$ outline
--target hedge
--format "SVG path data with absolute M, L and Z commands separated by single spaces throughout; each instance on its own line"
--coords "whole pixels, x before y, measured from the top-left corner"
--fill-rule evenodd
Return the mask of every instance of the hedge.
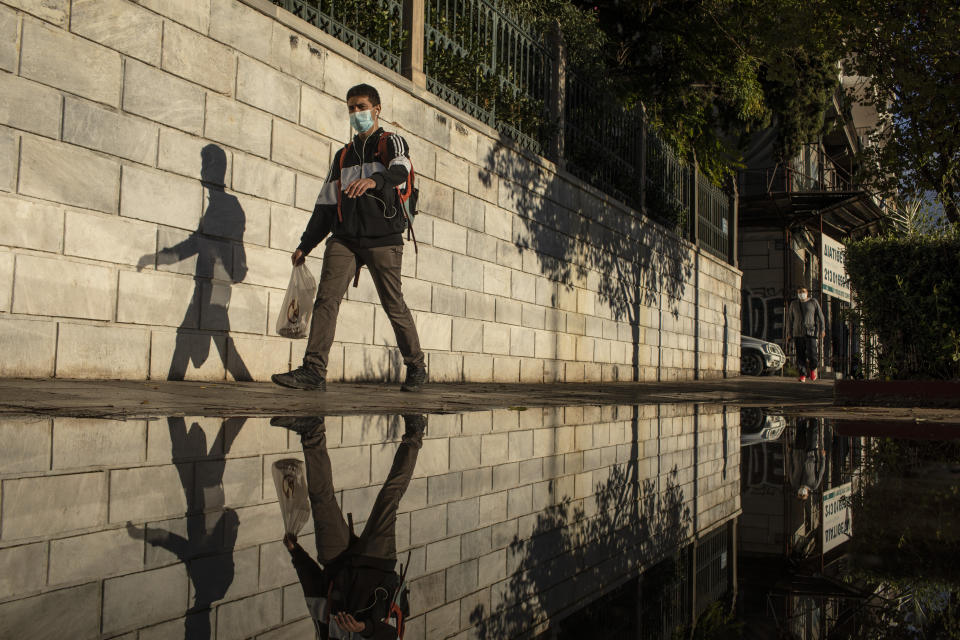
M 935 379 L 960 380 L 960 232 L 939 235 L 911 235 L 867 238 L 848 244 L 846 255 L 846 267 L 857 303 L 855 314 L 866 331 L 878 338 L 877 362 L 880 376 L 886 379 Z

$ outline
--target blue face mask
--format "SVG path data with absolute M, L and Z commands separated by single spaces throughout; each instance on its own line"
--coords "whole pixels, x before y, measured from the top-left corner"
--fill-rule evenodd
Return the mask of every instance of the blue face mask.
M 374 124 L 372 109 L 369 109 L 364 111 L 358 111 L 350 114 L 350 124 L 357 132 L 362 133 L 368 131 Z

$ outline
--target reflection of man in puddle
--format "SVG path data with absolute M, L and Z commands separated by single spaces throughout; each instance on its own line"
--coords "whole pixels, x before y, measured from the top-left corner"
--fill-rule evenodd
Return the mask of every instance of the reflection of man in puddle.
M 797 491 L 798 499 L 807 500 L 812 492 L 818 489 L 823 479 L 826 466 L 826 456 L 823 425 L 819 419 L 804 418 L 797 420 L 796 436 L 791 459 L 791 484 Z
M 208 144 L 201 151 L 202 164 L 201 179 L 208 192 L 207 205 L 197 230 L 174 246 L 162 248 L 158 253 L 144 255 L 138 263 L 138 270 L 153 264 L 155 258 L 157 266 L 174 264 L 196 256 L 195 287 L 192 299 L 177 333 L 176 346 L 167 377 L 172 380 L 183 379 L 189 362 L 197 369 L 207 360 L 211 340 L 216 346 L 224 366 L 236 380 L 250 380 L 251 376 L 234 348 L 228 360 L 232 340 L 229 335 L 230 325 L 228 313 L 232 284 L 244 281 L 247 270 L 244 248 L 242 242 L 245 230 L 245 214 L 237 198 L 225 192 L 226 154 L 218 145 Z M 224 339 L 196 333 L 196 329 L 225 333 Z M 228 242 L 228 238 L 240 241 L 235 244 Z
M 403 416 L 405 431 L 387 477 L 376 499 L 362 533 L 357 537 L 345 521 L 335 498 L 330 459 L 327 450 L 323 418 L 275 418 L 272 423 L 299 431 L 304 452 L 309 496 L 314 522 L 319 566 L 297 542 L 296 536 L 288 535 L 284 540 L 300 579 L 308 607 L 320 638 L 398 638 L 398 629 L 386 622 L 393 599 L 402 580 L 396 571 L 396 522 L 398 505 L 412 477 L 427 421 L 423 415 Z

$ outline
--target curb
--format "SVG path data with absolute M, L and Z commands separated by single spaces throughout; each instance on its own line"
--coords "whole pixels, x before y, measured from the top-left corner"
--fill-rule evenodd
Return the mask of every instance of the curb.
M 853 380 L 836 380 L 834 388 L 835 404 L 839 406 L 866 406 L 933 407 L 960 408 L 960 381 L 919 380 L 869 381 Z

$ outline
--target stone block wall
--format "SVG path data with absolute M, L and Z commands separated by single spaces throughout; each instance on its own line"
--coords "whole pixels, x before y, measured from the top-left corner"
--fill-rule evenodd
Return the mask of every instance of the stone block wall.
M 271 472 L 275 459 L 303 456 L 298 436 L 259 418 L 172 418 L 138 421 L 0 418 L 0 637 L 140 638 L 208 637 L 213 638 L 313 638 L 301 589 L 282 543 L 283 528 Z M 414 476 L 400 506 L 396 532 L 400 561 L 410 557 L 411 613 L 406 639 L 506 638 L 577 610 L 670 552 L 736 517 L 740 513 L 739 413 L 720 406 L 664 407 L 587 407 L 493 411 L 431 416 Z M 402 427 L 398 416 L 327 417 L 327 439 L 338 501 L 360 532 L 393 459 Z M 316 553 L 311 521 L 299 539 L 312 555 Z
M 300 363 L 305 343 L 281 338 L 273 330 L 289 275 L 289 256 L 305 226 L 333 156 L 349 135 L 344 96 L 350 85 L 366 81 L 380 88 L 385 126 L 406 136 L 419 180 L 422 212 L 414 224 L 420 252 L 405 246 L 404 289 L 428 356 L 431 380 L 520 382 L 667 379 L 737 375 L 739 368 L 740 274 L 542 159 L 520 153 L 499 134 L 265 0 L 0 0 L 0 375 L 144 379 L 262 379 Z M 359 380 L 398 376 L 401 367 L 392 332 L 366 274 L 344 302 L 331 359 L 331 379 Z M 319 276 L 322 245 L 307 262 Z

